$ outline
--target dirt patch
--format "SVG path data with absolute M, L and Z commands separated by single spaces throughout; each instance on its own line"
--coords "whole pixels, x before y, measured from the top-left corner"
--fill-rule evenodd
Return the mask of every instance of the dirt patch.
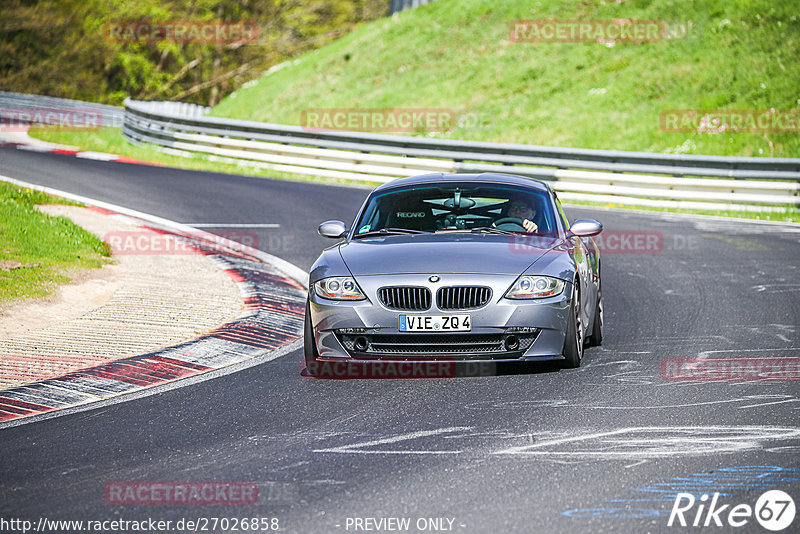
M 169 253 L 114 255 L 114 264 L 75 273 L 70 284 L 61 286 L 49 297 L 4 305 L 0 312 L 0 389 L 60 375 L 67 372 L 153 351 L 205 333 L 237 317 L 245 307 L 237 284 L 210 258 L 196 253 L 167 254 Z M 132 232 L 146 237 L 145 243 L 158 238 L 158 233 L 138 226 L 128 217 L 102 214 L 91 209 L 60 205 L 39 206 L 49 215 L 66 216 L 99 237 Z M 22 268 L 9 264 L 8 268 Z

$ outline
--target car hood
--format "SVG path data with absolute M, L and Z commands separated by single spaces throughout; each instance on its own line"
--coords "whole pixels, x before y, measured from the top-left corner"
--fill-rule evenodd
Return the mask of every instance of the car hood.
M 559 239 L 547 237 L 486 234 L 454 234 L 427 234 L 392 236 L 382 236 L 351 241 L 341 244 L 339 248 L 342 257 L 353 276 L 407 273 L 454 273 L 521 274 L 547 251 L 563 242 Z

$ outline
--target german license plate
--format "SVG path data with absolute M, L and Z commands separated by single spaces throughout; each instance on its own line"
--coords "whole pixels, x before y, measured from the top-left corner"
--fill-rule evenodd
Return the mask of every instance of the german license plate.
M 428 315 L 409 315 L 401 314 L 399 317 L 399 330 L 403 332 L 446 332 L 471 331 L 471 320 L 469 314 L 436 316 Z

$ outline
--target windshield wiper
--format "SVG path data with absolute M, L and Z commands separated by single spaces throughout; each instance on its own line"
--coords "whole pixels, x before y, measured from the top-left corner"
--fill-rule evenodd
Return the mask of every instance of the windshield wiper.
M 353 238 L 359 238 L 378 235 L 413 235 L 418 234 L 431 233 L 425 231 L 412 229 L 396 228 L 381 228 L 383 229 L 369 231 L 367 232 L 356 234 Z
M 507 235 L 515 235 L 521 232 L 508 231 L 493 227 L 475 227 L 469 230 L 473 233 L 487 233 Z

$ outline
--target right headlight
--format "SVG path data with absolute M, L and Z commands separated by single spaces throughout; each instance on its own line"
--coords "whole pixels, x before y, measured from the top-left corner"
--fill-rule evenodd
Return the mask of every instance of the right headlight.
M 562 280 L 546 276 L 526 276 L 519 277 L 506 293 L 505 297 L 511 299 L 533 299 L 549 297 L 558 295 L 562 293 L 566 283 Z
M 363 300 L 365 297 L 352 277 L 330 277 L 315 282 L 314 287 L 316 294 L 327 299 L 338 300 Z

